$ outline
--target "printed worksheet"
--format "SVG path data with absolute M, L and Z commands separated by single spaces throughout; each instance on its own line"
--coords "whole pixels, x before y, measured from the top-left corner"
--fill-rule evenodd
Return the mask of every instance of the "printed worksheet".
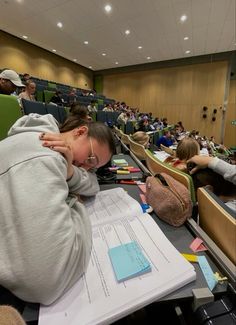
M 196 276 L 193 266 L 178 252 L 165 236 L 150 215 L 142 213 L 138 203 L 127 194 L 123 189 L 114 189 L 98 193 L 95 199 L 88 201 L 87 206 L 93 226 L 93 244 L 90 261 L 86 272 L 83 276 L 60 300 L 48 307 L 41 306 L 40 310 L 39 325 L 58 324 L 56 325 L 108 324 L 148 304 L 194 280 Z M 108 253 L 108 249 L 131 241 L 136 241 L 151 265 L 151 271 L 123 282 L 117 282 Z M 132 203 L 133 199 L 135 203 L 133 207 Z

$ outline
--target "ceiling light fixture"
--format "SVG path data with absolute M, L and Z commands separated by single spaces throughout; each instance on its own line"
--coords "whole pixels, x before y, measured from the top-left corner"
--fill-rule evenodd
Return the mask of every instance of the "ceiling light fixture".
M 127 35 L 131 34 L 130 33 L 130 30 L 126 30 L 125 33 Z
M 142 49 L 142 46 L 138 46 L 138 49 Z
M 185 36 L 187 37 L 184 37 L 184 40 L 189 40 L 189 37 Z
M 115 64 L 118 65 L 119 64 L 116 60 Z
M 149 56 L 148 55 L 147 60 L 150 60 L 152 58 Z
M 181 22 L 185 22 L 187 20 L 187 16 L 186 15 L 182 15 L 180 18 Z
M 73 59 L 74 62 L 77 62 L 77 59 Z
M 62 28 L 63 26 L 64 25 L 60 22 L 58 22 L 57 25 L 57 27 Z
M 189 50 L 186 50 L 185 53 L 188 54 L 192 51 Z
M 109 5 L 109 4 L 104 7 L 104 8 L 107 13 L 109 13 L 110 12 L 112 8 L 111 5 Z
M 56 51 L 56 49 L 54 49 L 51 51 L 55 53 Z
M 89 66 L 90 69 L 92 69 L 92 66 Z
M 102 56 L 106 56 L 106 53 L 102 53 Z
M 88 45 L 89 42 L 88 41 L 84 41 L 84 44 L 87 45 Z
M 24 35 L 23 34 L 22 38 L 27 39 L 28 39 L 28 36 Z

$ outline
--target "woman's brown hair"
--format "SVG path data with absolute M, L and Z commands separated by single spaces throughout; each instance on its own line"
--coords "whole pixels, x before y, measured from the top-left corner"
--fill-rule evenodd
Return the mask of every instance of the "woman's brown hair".
M 107 143 L 109 147 L 111 153 L 115 153 L 116 151 L 115 143 L 112 131 L 104 124 L 100 122 L 96 122 L 84 120 L 75 115 L 70 115 L 65 121 L 59 128 L 61 133 L 63 133 L 68 132 L 81 126 L 87 126 L 88 128 L 88 136 L 93 138 L 97 140 L 100 143 Z
M 185 161 L 189 159 L 195 155 L 198 155 L 200 150 L 198 142 L 195 139 L 187 137 L 183 139 L 178 143 L 176 151 L 176 157 L 181 160 L 185 160 Z

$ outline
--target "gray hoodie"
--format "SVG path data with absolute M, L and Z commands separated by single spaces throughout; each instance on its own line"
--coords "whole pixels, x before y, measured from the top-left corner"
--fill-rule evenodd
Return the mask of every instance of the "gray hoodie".
M 51 304 L 73 285 L 80 277 L 85 270 L 89 260 L 91 247 L 91 226 L 85 208 L 71 193 L 87 195 L 94 195 L 100 190 L 95 175 L 80 168 L 76 168 L 73 177 L 67 183 L 67 163 L 64 157 L 58 153 L 42 146 L 39 136 L 41 132 L 59 132 L 57 123 L 51 115 L 30 114 L 19 119 L 12 127 L 9 132 L 9 137 L 0 142 L 0 155 L 1 159 L 0 168 L 0 284 L 23 300 L 45 304 Z

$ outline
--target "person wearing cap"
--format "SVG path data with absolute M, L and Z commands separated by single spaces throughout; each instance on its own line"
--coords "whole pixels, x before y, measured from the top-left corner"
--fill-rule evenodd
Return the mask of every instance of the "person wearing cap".
M 18 74 L 13 70 L 5 70 L 0 73 L 0 94 L 9 95 L 10 95 L 15 91 L 17 87 L 24 87 L 26 86 L 22 83 L 20 78 Z

